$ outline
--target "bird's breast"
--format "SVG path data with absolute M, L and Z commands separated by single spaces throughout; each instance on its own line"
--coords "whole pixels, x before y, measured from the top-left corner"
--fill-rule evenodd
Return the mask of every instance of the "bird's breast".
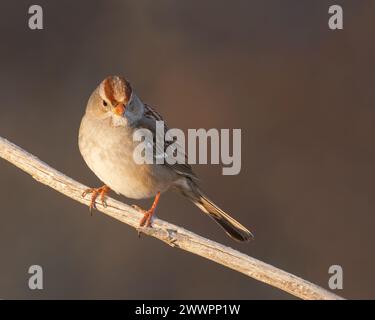
M 99 121 L 85 116 L 82 120 L 79 135 L 79 149 L 85 161 L 91 170 L 96 174 L 99 179 L 113 190 L 129 198 L 138 199 L 147 198 L 155 196 L 158 191 L 163 192 L 168 188 L 174 179 L 174 175 L 160 165 L 138 164 L 133 160 L 133 152 L 137 142 L 133 142 L 133 132 L 131 128 L 127 127 L 114 127 L 110 125 L 110 119 Z

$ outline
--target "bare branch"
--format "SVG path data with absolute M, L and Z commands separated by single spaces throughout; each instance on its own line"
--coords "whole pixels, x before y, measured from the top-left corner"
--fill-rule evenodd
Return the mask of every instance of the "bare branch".
M 302 299 L 325 299 L 334 300 L 342 298 L 322 288 L 303 279 L 223 245 L 200 236 L 187 230 L 159 219 L 154 219 L 152 228 L 141 228 L 143 233 L 158 239 L 173 247 L 182 249 L 218 263 L 260 281 L 280 289 Z M 32 176 L 36 180 L 85 205 L 89 205 L 89 199 L 82 198 L 82 193 L 87 187 L 56 170 L 29 153 L 0 136 L 0 156 Z M 97 203 L 98 210 L 110 216 L 139 230 L 138 227 L 142 214 L 132 207 L 108 197 L 106 209 L 99 203 Z

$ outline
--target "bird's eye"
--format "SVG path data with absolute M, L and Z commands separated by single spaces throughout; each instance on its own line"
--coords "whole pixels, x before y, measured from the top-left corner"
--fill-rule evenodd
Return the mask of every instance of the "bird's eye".
M 104 100 L 102 101 L 103 105 L 103 106 L 107 106 L 107 102 Z

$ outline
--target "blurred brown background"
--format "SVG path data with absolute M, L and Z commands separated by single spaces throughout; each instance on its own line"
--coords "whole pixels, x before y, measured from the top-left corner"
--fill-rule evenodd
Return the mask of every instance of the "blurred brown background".
M 110 74 L 122 74 L 129 78 L 144 101 L 158 107 L 171 127 L 190 128 L 242 128 L 242 172 L 236 176 L 221 176 L 221 166 L 195 166 L 209 195 L 255 233 L 256 241 L 243 245 L 233 242 L 197 208 L 177 194 L 168 193 L 163 196 L 157 215 L 328 288 L 328 267 L 337 263 L 344 268 L 344 290 L 338 293 L 348 298 L 375 298 L 374 276 L 375 256 L 373 249 L 375 159 L 374 138 L 374 64 L 375 44 L 373 40 L 375 1 L 316 1 L 312 0 L 234 1 L 37 1 L 44 9 L 44 31 L 28 30 L 28 7 L 35 2 L 3 0 L 0 5 L 1 65 L 0 84 L 1 90 L 0 135 L 25 148 L 59 170 L 91 186 L 99 186 L 99 181 L 84 163 L 77 146 L 77 133 L 89 94 L 104 77 Z M 90 216 L 87 208 L 39 184 L 16 168 L 0 160 L 0 215 L 0 298 L 43 298 L 187 299 L 291 299 L 289 295 L 201 258 L 171 248 L 151 238 L 138 238 L 134 230 L 99 213 Z M 33 263 L 44 267 L 44 291 L 30 291 L 27 285 L 28 269 Z M 339 3 L 344 8 L 344 31 L 328 30 L 328 6 Z M 151 201 L 141 201 L 141 205 L 148 206 Z

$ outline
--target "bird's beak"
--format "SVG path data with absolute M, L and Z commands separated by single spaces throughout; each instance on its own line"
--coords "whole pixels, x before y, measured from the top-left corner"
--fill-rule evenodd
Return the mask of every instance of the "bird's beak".
M 123 115 L 125 112 L 125 105 L 121 103 L 119 103 L 113 110 L 114 113 L 119 116 L 123 116 Z

